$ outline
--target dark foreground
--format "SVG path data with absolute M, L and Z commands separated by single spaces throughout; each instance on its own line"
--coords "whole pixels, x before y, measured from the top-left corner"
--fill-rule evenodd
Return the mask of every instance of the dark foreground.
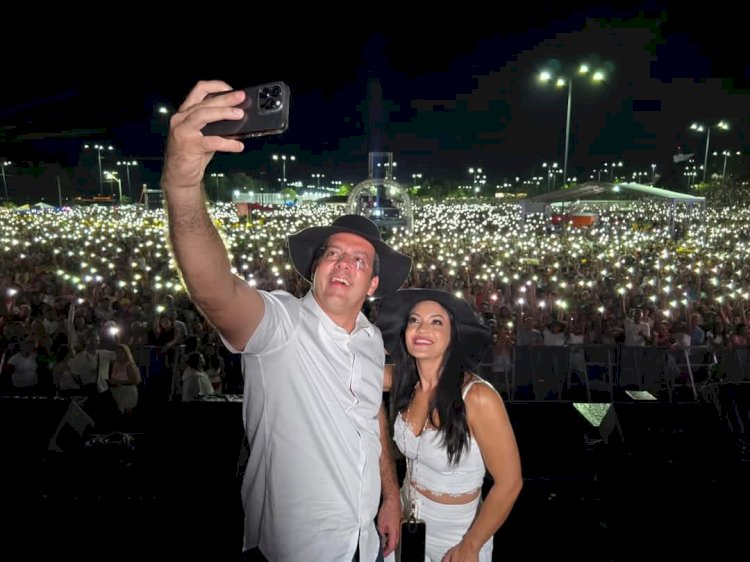
M 659 560 L 736 560 L 750 519 L 746 513 L 750 494 L 750 454 L 746 446 L 750 387 L 738 385 L 730 391 L 732 414 L 711 404 L 621 401 L 613 404 L 597 428 L 569 402 L 514 402 L 507 405 L 521 451 L 526 485 L 508 521 L 495 538 L 495 561 L 548 560 L 602 561 Z M 67 427 L 57 438 L 63 453 L 46 450 L 68 407 L 68 401 L 44 399 L 0 399 L 1 493 L 2 525 L 1 560 L 185 560 L 237 561 L 241 546 L 242 520 L 237 473 L 242 432 L 240 402 L 167 403 L 142 414 L 123 434 L 101 427 L 82 438 Z

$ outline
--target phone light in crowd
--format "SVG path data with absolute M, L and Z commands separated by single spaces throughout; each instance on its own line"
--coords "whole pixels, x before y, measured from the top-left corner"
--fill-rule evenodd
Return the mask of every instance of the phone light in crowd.
M 490 298 L 493 302 L 496 301 L 497 301 L 498 297 L 496 294 L 492 294 Z
M 110 326 L 112 327 L 109 327 L 108 331 L 111 336 L 116 336 L 119 332 L 120 331 L 119 327 L 115 326 Z
M 18 293 L 17 289 L 13 288 L 9 288 L 7 291 L 7 295 L 11 297 L 15 296 Z
M 541 301 L 538 303 L 538 307 L 542 309 L 546 308 L 546 303 L 545 301 Z
M 158 305 L 156 308 L 157 313 L 161 313 L 165 311 L 165 307 L 162 305 Z
M 605 311 L 605 307 L 603 306 L 599 306 L 598 309 L 597 309 L 600 314 L 603 314 Z
M 459 298 L 463 298 L 463 293 L 460 291 L 456 291 L 455 294 L 456 297 Z
M 77 304 L 81 305 L 82 304 L 85 302 L 83 298 L 78 298 L 77 300 Z

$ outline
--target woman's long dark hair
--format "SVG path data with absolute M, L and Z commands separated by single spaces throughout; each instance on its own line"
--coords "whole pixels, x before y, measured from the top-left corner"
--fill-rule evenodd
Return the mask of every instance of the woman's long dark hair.
M 450 342 L 446 350 L 434 398 L 428 406 L 428 416 L 435 426 L 436 413 L 439 424 L 438 432 L 442 434 L 443 443 L 446 447 L 449 463 L 458 464 L 463 450 L 469 448 L 470 444 L 468 427 L 462 394 L 463 381 L 466 361 L 458 343 L 461 339 L 460 329 L 452 314 L 448 311 L 451 322 L 451 335 Z M 391 360 L 394 364 L 393 379 L 390 395 L 390 411 L 394 418 L 407 408 L 411 400 L 419 378 L 415 358 L 409 354 L 405 344 L 405 330 L 411 310 L 404 319 L 397 345 L 391 355 Z

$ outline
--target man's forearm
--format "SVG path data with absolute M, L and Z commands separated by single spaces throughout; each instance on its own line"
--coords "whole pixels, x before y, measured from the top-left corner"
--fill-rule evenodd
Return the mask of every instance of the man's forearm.
M 398 498 L 399 494 L 398 479 L 390 441 L 390 434 L 384 408 L 381 404 L 379 415 L 381 448 L 380 463 L 380 467 L 381 485 L 383 498 Z
M 165 189 L 167 205 L 170 243 L 177 263 L 192 300 L 204 310 L 216 307 L 215 300 L 228 297 L 234 286 L 234 279 L 224 243 L 208 214 L 201 190 L 186 190 L 182 189 L 174 194 Z

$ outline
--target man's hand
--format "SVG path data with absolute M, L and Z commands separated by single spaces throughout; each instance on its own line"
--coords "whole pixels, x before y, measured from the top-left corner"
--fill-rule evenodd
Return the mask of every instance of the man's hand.
M 469 546 L 462 542 L 448 550 L 440 562 L 478 562 L 479 558 L 479 551 L 475 548 Z
M 377 528 L 380 535 L 384 540 L 384 557 L 386 557 L 394 551 L 400 539 L 401 521 L 401 503 L 400 496 L 396 494 L 387 497 L 383 499 L 377 518 Z
M 162 182 L 163 187 L 168 189 L 193 188 L 201 185 L 206 167 L 216 151 L 240 153 L 245 147 L 241 141 L 215 136 L 204 136 L 201 130 L 207 123 L 223 120 L 240 120 L 245 113 L 240 109 L 233 107 L 243 101 L 245 94 L 242 90 L 206 99 L 207 94 L 230 91 L 231 87 L 223 81 L 202 81 L 197 83 L 177 112 L 171 118 Z

